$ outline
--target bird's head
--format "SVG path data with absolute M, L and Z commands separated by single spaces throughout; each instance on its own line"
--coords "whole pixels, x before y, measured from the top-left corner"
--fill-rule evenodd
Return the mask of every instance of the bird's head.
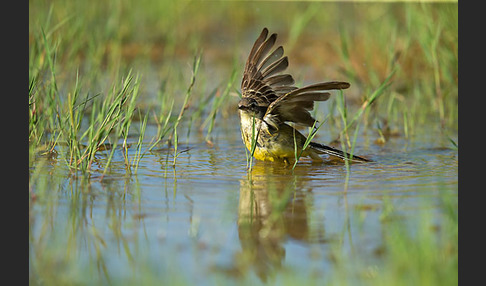
M 267 109 L 267 106 L 263 106 L 258 103 L 254 98 L 248 97 L 244 97 L 239 101 L 238 105 L 238 109 L 242 112 L 246 113 L 248 115 L 254 116 L 257 118 L 262 119 Z

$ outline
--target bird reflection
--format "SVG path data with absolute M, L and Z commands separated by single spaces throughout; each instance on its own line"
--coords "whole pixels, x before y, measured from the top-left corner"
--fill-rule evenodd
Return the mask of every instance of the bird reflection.
M 250 268 L 254 269 L 257 275 L 265 282 L 270 275 L 281 266 L 285 256 L 284 244 L 288 237 L 302 241 L 308 240 L 309 232 L 306 196 L 309 190 L 304 191 L 305 185 L 305 180 L 298 176 L 293 174 L 291 168 L 263 162 L 256 162 L 249 175 L 240 181 L 240 191 L 238 215 L 238 232 L 242 250 L 236 257 L 236 263 L 241 273 Z

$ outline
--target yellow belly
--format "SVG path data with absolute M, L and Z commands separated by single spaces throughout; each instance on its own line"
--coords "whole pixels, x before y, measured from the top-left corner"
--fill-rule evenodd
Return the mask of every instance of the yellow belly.
M 291 162 L 295 161 L 295 153 L 294 142 L 297 142 L 297 155 L 301 155 L 302 157 L 311 156 L 313 160 L 320 160 L 317 154 L 308 148 L 300 154 L 304 143 L 306 139 L 303 135 L 292 127 L 286 124 L 281 124 L 278 131 L 274 131 L 270 132 L 267 125 L 262 121 L 257 119 L 255 130 L 261 129 L 258 135 L 258 143 L 255 147 L 253 157 L 258 160 L 267 161 L 278 161 Z M 240 113 L 242 138 L 247 149 L 251 152 L 252 146 L 252 119 Z
M 278 133 L 270 134 L 267 129 L 261 129 L 258 138 L 258 143 L 255 147 L 253 157 L 258 160 L 267 161 L 290 161 L 295 160 L 295 154 L 293 138 L 288 138 L 282 134 Z M 247 149 L 251 152 L 252 147 L 251 136 L 251 130 L 245 129 L 242 128 L 242 138 L 244 142 Z M 300 149 L 297 151 L 300 152 Z
M 288 158 L 292 158 L 294 157 L 294 153 L 284 152 L 282 152 L 281 148 L 268 148 L 268 146 L 260 147 L 256 146 L 255 149 L 253 156 L 255 158 L 258 160 L 267 161 L 279 161 L 288 160 Z M 245 140 L 245 144 L 249 152 L 250 150 L 251 153 L 251 143 Z

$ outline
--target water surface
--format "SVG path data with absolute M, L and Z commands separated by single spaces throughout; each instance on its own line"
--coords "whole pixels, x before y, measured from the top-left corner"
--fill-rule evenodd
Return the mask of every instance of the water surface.
M 29 261 L 31 274 L 54 269 L 61 282 L 63 276 L 73 284 L 128 284 L 135 283 L 160 284 L 185 283 L 203 285 L 225 284 L 229 282 L 260 283 L 272 281 L 278 284 L 290 276 L 324 280 L 333 271 L 334 263 L 332 247 L 339 244 L 350 257 L 367 257 L 370 264 L 380 266 L 384 231 L 391 220 L 403 222 L 410 234 L 417 230 L 424 212 L 437 218 L 436 227 L 441 228 L 440 213 L 444 212 L 444 198 L 453 196 L 457 205 L 457 177 L 458 153 L 445 142 L 437 142 L 433 133 L 417 131 L 413 138 L 394 137 L 384 145 L 373 144 L 373 132 L 361 132 L 356 144 L 355 153 L 369 157 L 375 162 L 351 165 L 348 174 L 344 163 L 313 164 L 304 160 L 293 170 L 288 166 L 273 163 L 255 162 L 250 171 L 247 167 L 246 154 L 239 132 L 237 116 L 228 120 L 213 136 L 214 146 L 206 144 L 201 134 L 194 132 L 187 138 L 182 138 L 178 146 L 179 154 L 174 168 L 173 150 L 162 144 L 148 152 L 148 141 L 143 146 L 144 157 L 140 160 L 137 175 L 127 175 L 121 150 L 116 151 L 110 171 L 102 177 L 107 152 L 99 152 L 90 180 L 70 174 L 59 159 L 38 160 L 32 169 L 29 235 Z M 155 127 L 148 127 L 147 138 L 152 138 Z M 136 143 L 134 139 L 129 155 L 135 155 Z M 321 134 L 318 141 L 325 143 L 329 136 Z

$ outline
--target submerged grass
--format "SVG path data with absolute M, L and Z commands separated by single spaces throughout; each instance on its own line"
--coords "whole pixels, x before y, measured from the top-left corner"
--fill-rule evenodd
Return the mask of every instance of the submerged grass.
M 177 165 L 176 164 L 176 160 L 179 154 L 177 153 L 178 149 L 178 139 L 177 130 L 178 126 L 183 118 L 184 112 L 188 107 L 187 105 L 193 89 L 196 80 L 197 72 L 198 72 L 201 58 L 201 53 L 199 53 L 194 59 L 192 70 L 192 74 L 190 83 L 185 95 L 183 103 L 181 109 L 172 129 L 172 133 L 169 137 L 170 141 L 173 137 L 174 151 L 174 157 L 173 166 Z
M 253 158 L 258 140 L 258 138 L 260 131 L 260 124 L 258 130 L 256 127 L 256 121 L 255 117 L 252 117 L 252 123 L 251 144 L 251 149 L 249 150 L 249 154 L 245 151 L 247 155 L 247 168 L 250 172 L 253 166 Z
M 294 155 L 295 161 L 292 167 L 294 170 L 301 157 L 303 152 L 305 151 L 312 140 L 316 135 L 319 130 L 326 121 L 327 117 L 318 125 L 320 126 L 316 127 L 315 128 L 315 124 L 318 122 L 316 120 L 313 125 L 313 126 L 309 128 L 310 132 L 305 141 L 302 148 L 299 153 L 299 151 L 297 147 L 297 144 L 295 134 L 296 129 L 295 128 L 293 129 L 294 133 L 293 135 L 294 141 Z

